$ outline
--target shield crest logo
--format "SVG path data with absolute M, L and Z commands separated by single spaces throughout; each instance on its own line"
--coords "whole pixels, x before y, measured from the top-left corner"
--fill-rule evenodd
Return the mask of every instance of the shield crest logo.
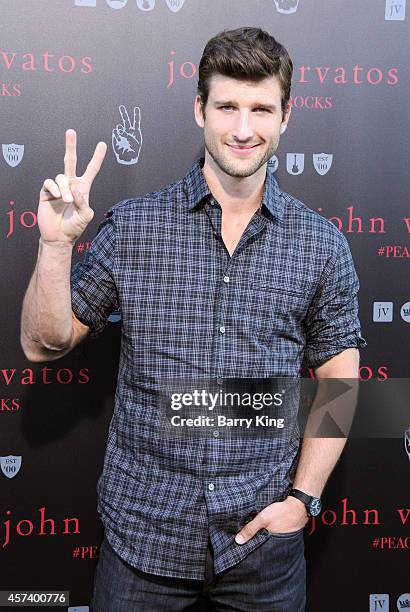
M 13 143 L 8 144 L 2 144 L 3 157 L 9 166 L 14 167 L 18 166 L 22 160 L 24 155 L 24 145 L 20 145 Z
M 298 8 L 299 2 L 299 0 L 274 0 L 276 8 L 279 13 L 286 14 L 292 14 L 296 12 Z
M 137 0 L 137 6 L 140 10 L 145 11 L 149 11 L 154 9 L 155 7 L 155 0 Z
M 409 459 L 410 461 L 410 426 L 409 429 L 405 431 L 404 440 L 405 449 Z
M 106 0 L 107 5 L 111 8 L 116 10 L 121 9 L 125 7 L 128 1 L 129 0 Z
M 22 461 L 22 456 L 16 456 L 11 455 L 5 456 L 0 457 L 0 466 L 3 473 L 7 478 L 13 478 L 16 476 L 20 469 Z
M 175 13 L 181 10 L 184 4 L 185 0 L 166 0 L 166 3 L 168 7 L 171 11 Z
M 318 154 L 313 154 L 313 162 L 315 169 L 319 175 L 323 176 L 329 171 L 332 165 L 333 159 L 333 154 L 320 153 Z
M 288 153 L 286 161 L 287 163 L 287 171 L 289 174 L 296 175 L 302 174 L 304 170 L 304 153 Z

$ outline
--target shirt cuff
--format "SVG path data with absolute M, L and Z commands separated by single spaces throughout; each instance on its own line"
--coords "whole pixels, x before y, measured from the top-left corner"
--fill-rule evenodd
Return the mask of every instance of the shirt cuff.
M 321 345 L 320 342 L 311 344 L 305 347 L 304 359 L 308 367 L 318 367 L 336 355 L 348 348 L 363 348 L 367 346 L 367 342 L 361 335 L 360 331 L 355 330 L 349 335 L 345 336 L 334 344 Z
M 81 295 L 81 291 L 77 289 L 71 291 L 71 300 L 72 310 L 79 321 L 90 328 L 89 338 L 96 338 L 101 334 L 105 327 L 105 323 L 95 312 L 91 312 L 87 301 Z

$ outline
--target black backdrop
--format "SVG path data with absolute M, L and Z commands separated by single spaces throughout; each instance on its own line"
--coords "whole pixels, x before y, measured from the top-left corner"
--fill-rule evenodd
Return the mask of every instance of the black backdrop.
M 116 201 L 155 190 L 182 176 L 201 151 L 202 135 L 192 119 L 198 64 L 205 42 L 219 30 L 247 25 L 264 26 L 288 48 L 295 65 L 292 93 L 293 115 L 277 152 L 277 177 L 282 187 L 334 222 L 348 239 L 360 280 L 360 319 L 368 346 L 361 353 L 361 380 L 382 385 L 389 379 L 409 377 L 410 267 L 410 216 L 408 197 L 409 69 L 410 36 L 404 0 L 298 0 L 28 0 L 1 2 L 0 100 L 3 155 L 0 159 L 2 208 L 0 226 L 2 297 L 0 444 L 0 588 L 70 590 L 72 606 L 88 605 L 102 528 L 96 511 L 95 484 L 101 469 L 108 426 L 112 414 L 121 326 L 114 316 L 101 338 L 85 343 L 63 359 L 45 364 L 28 363 L 18 342 L 22 299 L 36 260 L 39 233 L 36 221 L 38 194 L 43 180 L 62 171 L 65 129 L 78 130 L 78 168 L 82 171 L 99 139 L 108 142 L 108 153 L 90 199 L 96 216 L 76 245 L 74 262 L 81 258 L 106 210 Z M 405 521 L 409 507 L 409 460 L 402 431 L 395 439 L 350 440 L 322 496 L 325 512 L 316 526 L 306 529 L 306 556 L 308 564 L 308 611 L 387 609 L 383 594 L 390 595 L 390 610 L 399 608 L 409 590 L 409 521 Z M 124 105 L 131 115 L 135 105 L 140 108 L 142 144 L 139 158 L 130 164 L 112 145 L 112 132 L 121 121 L 119 106 Z M 379 522 L 366 524 L 364 510 L 377 509 Z M 296 156 L 301 174 L 288 173 Z M 392 542 L 376 546 L 374 538 L 397 538 Z M 351 512 L 344 521 L 343 508 L 357 511 L 355 522 Z

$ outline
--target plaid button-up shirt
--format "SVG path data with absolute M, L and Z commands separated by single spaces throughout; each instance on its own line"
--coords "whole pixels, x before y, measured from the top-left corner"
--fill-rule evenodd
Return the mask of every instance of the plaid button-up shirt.
M 109 209 L 84 259 L 72 269 L 72 309 L 78 318 L 90 327 L 91 338 L 101 333 L 111 312 L 121 309 L 122 339 L 114 412 L 110 425 L 103 470 L 98 483 L 98 507 L 110 544 L 125 561 L 146 573 L 203 580 L 208 536 L 214 548 L 214 566 L 216 574 L 237 563 L 271 536 L 264 528 L 244 545 L 235 544 L 234 537 L 247 521 L 270 503 L 285 498 L 292 484 L 298 456 L 299 436 L 231 440 L 223 435 L 197 438 L 164 438 L 161 434 L 160 419 L 154 397 L 161 378 L 208 377 L 212 379 L 241 378 L 299 377 L 303 357 L 306 364 L 315 368 L 348 347 L 367 346 L 361 335 L 357 302 L 358 280 L 346 238 L 333 224 L 279 188 L 269 163 L 261 209 L 253 216 L 231 257 L 221 238 L 222 207 L 214 200 L 201 171 L 202 159 L 194 164 L 183 179 L 144 197 L 122 201 Z

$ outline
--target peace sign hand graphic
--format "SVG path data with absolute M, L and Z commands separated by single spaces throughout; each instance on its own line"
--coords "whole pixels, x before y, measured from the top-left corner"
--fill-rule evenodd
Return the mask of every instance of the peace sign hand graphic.
M 127 110 L 122 104 L 119 108 L 122 120 L 122 124 L 118 124 L 112 132 L 112 146 L 118 163 L 128 165 L 134 164 L 138 162 L 140 152 L 142 144 L 141 121 L 141 117 L 140 108 L 135 105 L 133 113 L 133 122 L 131 123 Z

